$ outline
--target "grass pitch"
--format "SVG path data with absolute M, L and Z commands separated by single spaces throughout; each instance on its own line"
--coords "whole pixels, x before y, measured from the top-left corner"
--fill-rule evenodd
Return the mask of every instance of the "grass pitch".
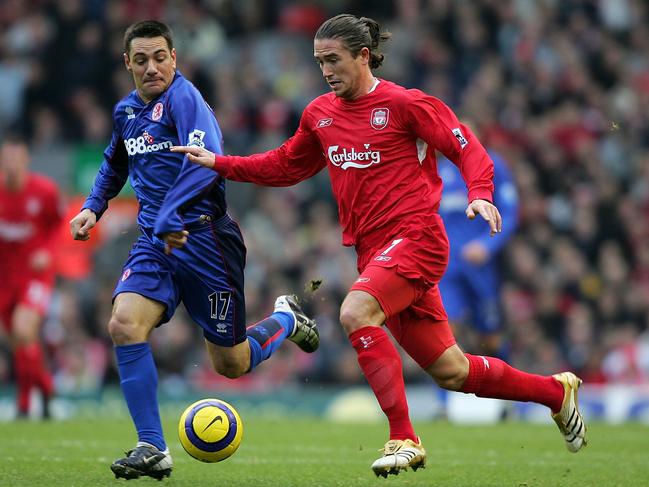
M 649 426 L 636 424 L 614 426 L 599 424 L 589 424 L 589 447 L 577 454 L 568 453 L 554 424 L 541 425 L 506 423 L 493 426 L 458 426 L 442 422 L 418 423 L 416 427 L 428 451 L 427 468 L 384 479 L 374 477 L 370 467 L 385 439 L 385 425 L 331 423 L 313 419 L 289 420 L 244 418 L 244 438 L 240 449 L 229 460 L 214 464 L 204 464 L 194 460 L 183 451 L 177 439 L 176 423 L 165 423 L 165 431 L 175 463 L 171 478 L 159 482 L 150 478 L 128 481 L 128 485 L 175 486 L 279 487 L 326 486 L 355 487 L 430 486 L 457 487 L 636 487 L 649 486 Z M 124 485 L 127 481 L 114 479 L 108 465 L 136 441 L 128 418 L 102 420 L 80 420 L 45 423 L 21 422 L 0 424 L 0 486 L 91 487 Z

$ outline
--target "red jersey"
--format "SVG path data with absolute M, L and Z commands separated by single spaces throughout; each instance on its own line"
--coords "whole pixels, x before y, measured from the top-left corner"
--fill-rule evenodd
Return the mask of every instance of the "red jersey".
M 381 79 L 371 92 L 354 100 L 346 100 L 329 93 L 316 98 L 304 110 L 297 132 L 279 148 L 260 154 L 245 157 L 233 156 L 216 156 L 214 169 L 230 180 L 251 182 L 269 186 L 288 186 L 312 176 L 328 165 L 334 195 L 337 201 L 344 245 L 355 245 L 359 253 L 374 250 L 391 238 L 428 225 L 436 218 L 442 191 L 442 182 L 437 173 L 435 150 L 439 151 L 458 166 L 468 188 L 468 200 L 481 199 L 492 201 L 493 185 L 493 163 L 484 148 L 472 133 L 443 102 L 418 90 L 408 89 Z
M 30 260 L 33 253 L 41 249 L 49 251 L 52 256 L 52 250 L 62 217 L 58 191 L 54 182 L 42 175 L 30 173 L 23 187 L 17 191 L 10 191 L 0 180 L 0 274 L 3 278 L 22 275 L 26 278 L 31 275 Z

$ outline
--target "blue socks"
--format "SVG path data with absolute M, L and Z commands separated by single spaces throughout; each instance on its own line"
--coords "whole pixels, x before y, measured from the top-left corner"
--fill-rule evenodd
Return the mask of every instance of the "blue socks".
M 138 435 L 138 443 L 146 443 L 154 446 L 161 451 L 166 450 L 166 444 L 164 440 L 157 399 L 157 391 L 158 375 L 149 344 L 145 342 L 135 344 L 114 346 L 122 391 Z M 247 332 L 250 346 L 250 371 L 274 353 L 285 339 L 294 331 L 294 318 L 292 314 L 283 312 L 276 312 L 267 318 L 249 328 Z
M 247 331 L 248 340 L 250 347 L 250 371 L 273 354 L 285 339 L 293 332 L 294 326 L 294 318 L 292 314 L 281 312 L 275 312 L 267 318 L 252 326 Z
M 158 375 L 149 344 L 145 342 L 114 347 L 116 355 L 121 387 L 131 416 L 135 425 L 138 435 L 138 441 L 150 444 L 163 451 L 167 448 L 163 435 L 158 406 L 157 391 Z

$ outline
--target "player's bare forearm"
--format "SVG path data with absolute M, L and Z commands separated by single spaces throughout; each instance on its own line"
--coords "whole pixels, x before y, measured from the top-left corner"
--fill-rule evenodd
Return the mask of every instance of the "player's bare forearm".
M 502 231 L 502 218 L 498 209 L 495 205 L 486 200 L 477 199 L 470 202 L 466 210 L 466 214 L 469 219 L 474 219 L 478 214 L 489 224 L 490 230 L 490 235 L 492 236 Z
M 189 161 L 193 163 L 196 163 L 208 168 L 213 168 L 215 163 L 215 154 L 212 152 L 204 148 L 195 146 L 175 146 L 170 149 L 173 152 L 182 153 L 186 154 Z

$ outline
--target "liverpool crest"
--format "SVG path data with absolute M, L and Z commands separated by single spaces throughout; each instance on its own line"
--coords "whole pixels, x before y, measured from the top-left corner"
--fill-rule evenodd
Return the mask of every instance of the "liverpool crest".
M 387 126 L 389 118 L 389 108 L 374 108 L 371 113 L 370 123 L 372 127 L 376 130 L 382 130 Z

